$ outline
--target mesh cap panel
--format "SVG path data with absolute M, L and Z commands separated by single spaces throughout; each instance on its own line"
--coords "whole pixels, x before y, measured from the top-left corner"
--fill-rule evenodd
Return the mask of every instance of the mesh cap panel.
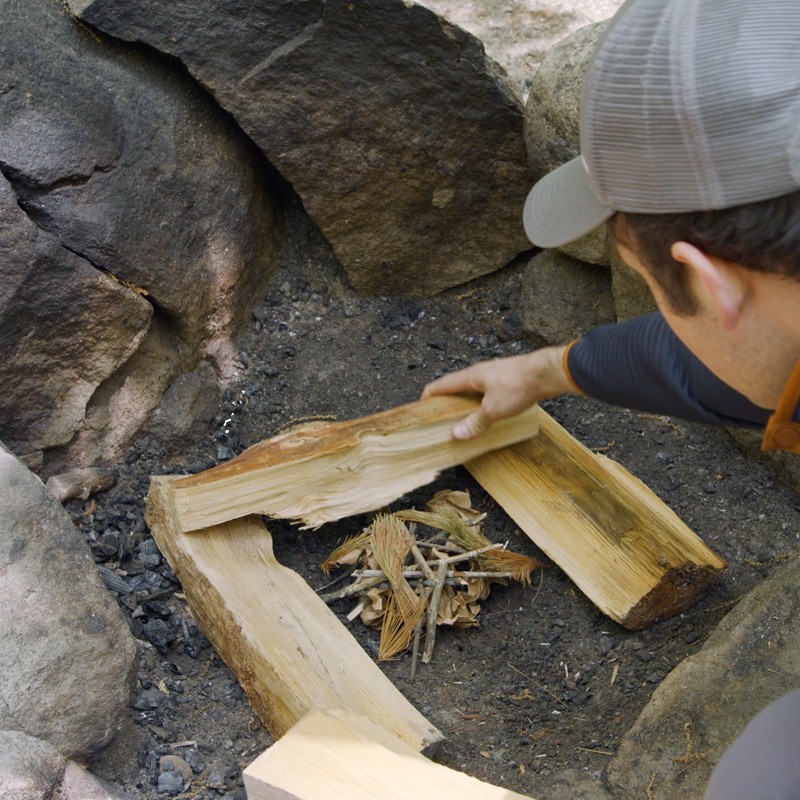
M 581 145 L 591 187 L 600 203 L 614 209 L 633 212 L 660 213 L 723 208 L 766 199 L 794 191 L 800 184 L 800 0 L 631 0 L 620 9 L 599 44 L 585 81 L 581 120 Z

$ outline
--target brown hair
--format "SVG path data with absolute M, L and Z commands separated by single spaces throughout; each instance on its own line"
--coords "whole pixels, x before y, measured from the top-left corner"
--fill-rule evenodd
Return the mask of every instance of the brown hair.
M 609 227 L 614 238 L 634 251 L 664 292 L 676 313 L 689 316 L 697 310 L 697 302 L 690 289 L 684 265 L 674 260 L 670 254 L 671 245 L 677 241 L 685 241 L 697 247 L 707 254 L 733 262 L 753 271 L 774 273 L 800 281 L 800 190 L 777 198 L 727 209 L 670 214 L 646 214 L 619 212 L 610 221 Z

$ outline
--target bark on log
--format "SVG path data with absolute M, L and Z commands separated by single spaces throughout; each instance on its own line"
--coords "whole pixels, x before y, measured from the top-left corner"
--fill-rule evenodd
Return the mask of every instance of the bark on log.
M 243 773 L 248 800 L 372 800 L 408 800 L 412 798 L 434 798 L 466 800 L 526 800 L 525 796 L 487 783 L 431 761 L 420 755 L 374 722 L 348 710 L 332 708 L 322 712 L 310 713 L 280 740 L 254 761 Z
M 154 538 L 179 580 L 194 616 L 217 652 L 233 672 L 263 723 L 277 740 L 310 710 L 344 706 L 379 721 L 414 750 L 434 751 L 443 736 L 403 697 L 326 605 L 297 573 L 279 564 L 273 555 L 271 535 L 259 517 L 249 517 L 187 534 L 177 520 L 171 488 L 175 481 L 162 476 L 152 478 L 145 516 Z
M 488 451 L 529 438 L 538 432 L 537 407 L 493 425 L 488 432 L 470 441 L 456 441 L 451 434 L 452 425 L 478 406 L 477 399 L 450 396 L 431 398 L 358 419 L 297 429 L 253 446 L 229 462 L 173 482 L 177 517 L 182 529 L 188 532 L 251 514 L 304 521 L 306 528 L 319 527 L 322 523 L 381 508 L 407 492 L 433 481 L 440 472 Z
M 698 601 L 726 564 L 646 486 L 617 463 L 583 446 L 542 410 L 538 437 L 482 456 L 465 464 L 468 470 L 530 538 L 575 582 L 599 609 L 628 629 L 641 629 L 684 610 Z

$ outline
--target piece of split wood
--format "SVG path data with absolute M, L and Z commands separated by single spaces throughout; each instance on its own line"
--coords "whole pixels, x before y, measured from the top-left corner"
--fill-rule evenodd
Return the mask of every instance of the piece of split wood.
M 169 476 L 152 477 L 145 518 L 156 542 L 180 581 L 193 616 L 244 689 L 256 713 L 273 736 L 278 739 L 310 710 L 342 705 L 378 720 L 415 750 L 433 751 L 443 738 L 388 679 L 339 620 L 300 575 L 278 563 L 273 554 L 272 539 L 261 518 L 252 516 L 187 534 L 177 521 Z
M 416 752 L 373 721 L 351 711 L 339 708 L 332 708 L 324 711 L 310 713 L 244 770 L 243 776 L 248 800 L 408 800 L 412 798 L 433 798 L 467 800 L 526 800 L 525 796 L 482 781 L 429 760 Z
M 303 521 L 305 528 L 314 528 L 330 521 L 381 508 L 402 495 L 434 480 L 442 470 L 462 463 L 488 451 L 533 437 L 538 431 L 537 407 L 495 424 L 484 434 L 467 442 L 452 439 L 452 425 L 478 407 L 478 399 L 452 396 L 430 398 L 366 417 L 348 421 L 319 424 L 291 431 L 250 447 L 234 459 L 203 472 L 178 479 L 173 484 L 177 515 L 183 530 L 196 530 L 250 514 Z
M 725 564 L 655 493 L 616 462 L 583 446 L 542 410 L 538 437 L 482 456 L 465 464 L 473 476 L 533 541 L 574 581 L 599 609 L 628 629 L 641 629 L 692 606 L 725 568 Z

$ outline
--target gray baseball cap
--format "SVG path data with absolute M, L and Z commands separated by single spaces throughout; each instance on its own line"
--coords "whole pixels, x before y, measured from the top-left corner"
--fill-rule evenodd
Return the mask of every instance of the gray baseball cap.
M 618 211 L 658 214 L 727 208 L 787 194 L 800 187 L 800 0 L 628 0 L 610 21 L 587 69 L 581 103 L 580 132 L 581 155 L 548 174 L 531 189 L 522 214 L 526 233 L 533 243 L 542 247 L 557 247 L 584 235 Z

